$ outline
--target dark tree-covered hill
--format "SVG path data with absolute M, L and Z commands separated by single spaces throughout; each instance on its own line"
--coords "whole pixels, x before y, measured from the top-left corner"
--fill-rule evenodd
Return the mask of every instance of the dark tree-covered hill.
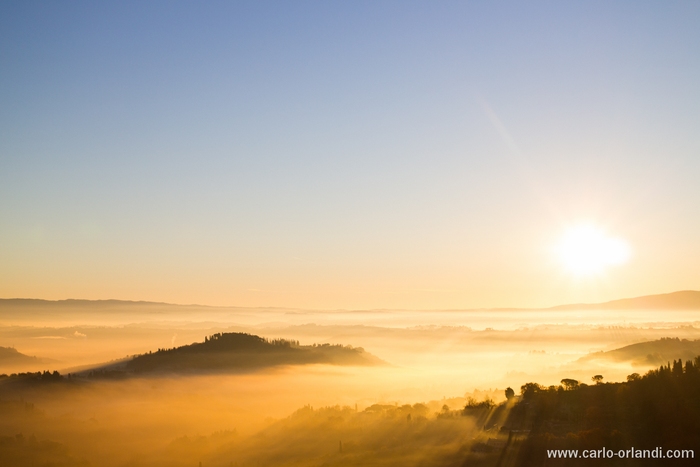
M 41 360 L 36 357 L 23 354 L 19 352 L 15 349 L 11 347 L 0 347 L 0 365 L 13 365 L 30 364 L 39 363 Z
M 270 340 L 259 336 L 242 333 L 219 333 L 208 337 L 202 342 L 169 349 L 163 349 L 136 356 L 128 360 L 91 371 L 92 375 L 116 376 L 128 374 L 153 373 L 235 372 L 250 371 L 258 369 L 284 365 L 326 364 L 339 365 L 376 365 L 386 363 L 361 349 L 348 346 L 326 344 L 302 346 L 297 341 L 281 339 Z
M 616 362 L 629 362 L 635 365 L 646 365 L 657 366 L 678 358 L 685 360 L 693 359 L 695 356 L 700 355 L 700 340 L 691 340 L 675 338 L 663 338 L 658 340 L 638 343 L 619 348 L 611 351 L 593 353 L 581 358 L 580 361 L 605 360 Z
M 677 360 L 641 376 L 635 373 L 629 376 L 627 382 L 607 384 L 601 383 L 589 385 L 566 379 L 567 385 L 544 387 L 534 383 L 524 384 L 521 389 L 521 399 L 510 412 L 505 429 L 528 434 L 527 438 L 517 446 L 514 466 L 568 465 L 588 465 L 592 459 L 553 459 L 548 457 L 548 451 L 555 450 L 593 450 L 607 449 L 614 454 L 635 448 L 638 456 L 670 452 L 686 455 L 686 459 L 626 458 L 613 457 L 605 459 L 605 465 L 695 465 L 698 460 L 694 456 L 700 455 L 700 356 L 692 360 Z

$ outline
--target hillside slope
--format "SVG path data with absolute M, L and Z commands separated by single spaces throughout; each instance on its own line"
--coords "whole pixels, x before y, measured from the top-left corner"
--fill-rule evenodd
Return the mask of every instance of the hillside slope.
M 638 297 L 615 300 L 602 303 L 584 303 L 563 305 L 547 308 L 549 310 L 659 310 L 700 310 L 700 291 L 687 290 L 664 294 L 650 295 Z
M 663 338 L 658 340 L 634 344 L 610 351 L 593 353 L 582 358 L 578 361 L 606 360 L 616 362 L 628 362 L 634 365 L 652 365 L 656 366 L 667 363 L 678 358 L 685 360 L 689 360 L 700 354 L 700 340 L 691 340 L 675 338 Z

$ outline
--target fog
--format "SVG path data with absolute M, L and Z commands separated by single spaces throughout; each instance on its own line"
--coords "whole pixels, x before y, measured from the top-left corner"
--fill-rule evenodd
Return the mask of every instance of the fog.
M 294 339 L 305 345 L 328 343 L 358 346 L 405 372 L 403 390 L 427 387 L 415 381 L 429 381 L 434 391 L 426 396 L 432 398 L 468 389 L 522 384 L 526 378 L 548 378 L 557 383 L 560 367 L 578 373 L 580 365 L 571 364 L 587 354 L 663 337 L 700 338 L 698 315 L 692 311 L 533 311 L 393 311 L 318 312 L 298 310 L 187 308 L 156 306 L 157 313 L 145 305 L 122 306 L 106 311 L 98 307 L 91 309 L 64 307 L 46 322 L 31 321 L 39 317 L 28 314 L 13 316 L 7 313 L 0 314 L 0 346 L 11 347 L 25 355 L 38 357 L 42 361 L 18 366 L 0 361 L 0 372 L 58 370 L 63 373 L 163 348 L 169 348 L 203 341 L 205 336 L 220 332 L 246 332 L 270 338 Z M 611 367 L 608 373 L 611 380 L 623 379 L 632 367 L 624 364 L 619 368 Z
M 506 386 L 518 390 L 524 383 L 558 384 L 563 377 L 589 382 L 593 375 L 602 374 L 606 381 L 622 381 L 632 372 L 643 373 L 654 365 L 640 365 L 640 361 L 583 357 L 636 343 L 664 338 L 700 339 L 700 323 L 697 312 L 593 311 L 407 311 L 325 312 L 299 310 L 182 308 L 159 305 L 155 314 L 149 305 L 130 304 L 107 309 L 64 306 L 41 322 L 36 314 L 3 311 L 0 317 L 0 345 L 39 359 L 21 364 L 0 361 L 0 373 L 56 370 L 72 376 L 59 382 L 25 383 L 9 377 L 0 380 L 0 401 L 4 415 L 0 420 L 0 449 L 16 466 L 50 461 L 58 465 L 245 465 L 409 465 L 452 465 L 472 445 L 496 436 L 485 430 L 494 411 L 460 415 L 467 399 L 503 401 Z M 220 332 L 245 332 L 268 338 L 296 339 L 303 345 L 327 343 L 358 346 L 389 364 L 380 366 L 290 365 L 238 373 L 167 374 L 111 380 L 86 377 L 86 369 L 137 354 L 204 341 L 205 337 Z

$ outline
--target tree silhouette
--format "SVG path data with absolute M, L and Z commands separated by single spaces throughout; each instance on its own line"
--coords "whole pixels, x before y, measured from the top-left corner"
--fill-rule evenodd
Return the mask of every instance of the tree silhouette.
M 531 382 L 532 383 L 527 383 L 521 386 L 521 394 L 525 400 L 538 393 L 544 389 L 540 384 Z
M 561 380 L 561 383 L 565 390 L 573 390 L 579 387 L 579 381 L 572 379 L 566 378 Z

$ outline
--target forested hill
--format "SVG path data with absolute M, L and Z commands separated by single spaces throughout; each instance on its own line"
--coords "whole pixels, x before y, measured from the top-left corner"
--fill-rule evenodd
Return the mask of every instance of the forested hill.
M 170 349 L 163 349 L 136 356 L 129 360 L 97 370 L 93 370 L 93 374 L 118 372 L 135 373 L 157 372 L 174 373 L 246 371 L 282 365 L 325 364 L 342 365 L 371 365 L 386 364 L 382 360 L 366 352 L 361 348 L 328 344 L 305 346 L 299 345 L 298 341 L 281 339 L 270 340 L 254 335 L 243 333 L 219 333 L 208 337 L 202 342 Z
M 521 387 L 521 399 L 508 416 L 505 429 L 529 434 L 517 450 L 517 467 L 525 467 L 549 465 L 558 466 L 608 465 L 635 466 L 667 465 L 672 466 L 697 465 L 697 454 L 700 440 L 700 356 L 684 361 L 679 359 L 648 372 L 643 376 L 633 372 L 624 383 L 603 383 L 603 376 L 599 374 L 596 384 L 587 385 L 571 379 L 562 379 L 562 386 L 544 387 L 536 383 L 527 383 Z M 548 459 L 547 450 L 599 450 L 604 448 L 616 453 L 625 452 L 626 459 L 608 457 L 605 462 L 576 459 Z M 637 449 L 633 456 L 629 450 L 633 447 Z
M 603 360 L 618 362 L 629 362 L 635 365 L 647 365 L 656 366 L 680 358 L 685 361 L 691 359 L 700 354 L 700 340 L 690 340 L 675 338 L 663 338 L 658 340 L 638 343 L 630 345 L 610 351 L 593 353 L 581 358 L 580 361 Z
M 0 347 L 0 366 L 5 365 L 12 365 L 33 364 L 42 362 L 37 357 L 25 355 L 19 352 L 15 349 L 10 347 Z

